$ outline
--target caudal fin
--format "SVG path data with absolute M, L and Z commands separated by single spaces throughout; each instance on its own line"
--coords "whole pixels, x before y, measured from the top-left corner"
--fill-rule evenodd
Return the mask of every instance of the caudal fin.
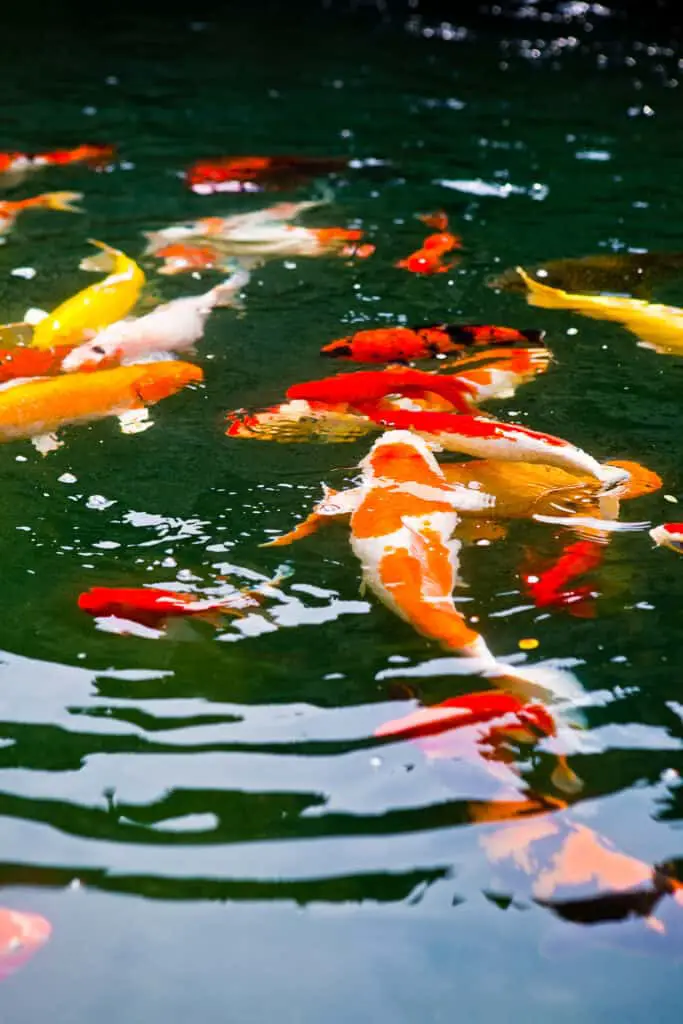
M 46 193 L 41 196 L 42 204 L 47 208 L 58 211 L 80 213 L 84 212 L 81 207 L 74 204 L 83 199 L 83 193 L 63 191 Z

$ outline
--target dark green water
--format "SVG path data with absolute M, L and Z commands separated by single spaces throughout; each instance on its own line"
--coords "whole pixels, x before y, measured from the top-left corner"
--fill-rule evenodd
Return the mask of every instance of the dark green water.
M 55 927 L 50 943 L 0 990 L 2 1024 L 50 1019 L 59 1024 L 266 1022 L 569 1021 L 676 1021 L 680 1015 L 680 964 L 595 946 L 589 929 L 565 925 L 529 902 L 504 910 L 486 897 L 493 876 L 464 810 L 478 788 L 465 766 L 428 764 L 407 744 L 375 750 L 368 738 L 380 723 L 410 709 L 398 702 L 387 670 L 427 665 L 439 652 L 358 592 L 358 570 L 342 529 L 280 551 L 257 548 L 269 532 L 287 529 L 318 495 L 320 479 L 340 486 L 368 446 L 267 446 L 227 440 L 221 431 L 224 410 L 278 401 L 286 384 L 325 372 L 317 349 L 353 324 L 448 319 L 546 327 L 557 364 L 507 405 L 535 427 L 566 436 L 602 458 L 635 458 L 664 476 L 664 491 L 634 503 L 627 516 L 657 522 L 680 517 L 662 493 L 683 497 L 679 414 L 683 362 L 640 349 L 620 327 L 526 307 L 521 296 L 491 292 L 485 281 L 505 266 L 626 247 L 681 249 L 679 51 L 662 39 L 639 38 L 607 15 L 561 24 L 521 18 L 503 29 L 494 18 L 448 40 L 372 20 L 313 13 L 308 20 L 244 13 L 192 26 L 182 20 L 64 25 L 29 62 L 19 33 L 3 67 L 3 148 L 37 150 L 88 140 L 117 142 L 128 164 L 104 175 L 76 169 L 36 179 L 16 196 L 51 187 L 84 190 L 86 216 L 27 215 L 0 253 L 2 320 L 17 320 L 31 304 L 49 308 L 85 283 L 76 266 L 92 236 L 139 254 L 142 229 L 257 204 L 248 197 L 199 198 L 185 192 L 176 173 L 196 157 L 227 152 L 343 153 L 392 160 L 392 170 L 342 182 L 318 223 L 361 223 L 379 249 L 373 259 L 353 265 L 331 259 L 272 263 L 254 275 L 244 316 L 215 314 L 200 352 L 207 386 L 161 403 L 151 431 L 125 438 L 112 421 L 68 432 L 66 447 L 44 460 L 25 442 L 1 450 L 2 597 L 0 676 L 0 903 L 44 914 Z M 625 852 L 652 862 L 682 858 L 680 768 L 683 563 L 639 534 L 616 537 L 608 549 L 596 621 L 540 616 L 519 593 L 518 567 L 526 547 L 551 550 L 551 529 L 522 523 L 501 544 L 465 551 L 462 569 L 484 633 L 496 653 L 512 655 L 521 636 L 539 637 L 534 659 L 572 659 L 584 688 L 606 694 L 586 715 L 593 748 L 572 760 L 587 786 L 573 813 Z M 93 584 L 210 583 L 217 573 L 271 576 L 284 560 L 293 568 L 278 628 L 252 637 L 196 624 L 179 640 L 109 635 L 76 609 L 77 594 Z M 470 251 L 457 273 L 419 280 L 391 265 L 420 243 L 415 212 L 446 207 Z M 421 682 L 429 702 L 481 687 L 481 680 L 434 671 Z M 523 190 L 503 198 L 445 189 L 438 179 L 509 182 Z M 164 299 L 209 285 L 175 277 L 157 284 Z M 657 296 L 683 306 L 683 282 L 672 281 Z M 20 265 L 38 270 L 32 281 L 10 275 Z

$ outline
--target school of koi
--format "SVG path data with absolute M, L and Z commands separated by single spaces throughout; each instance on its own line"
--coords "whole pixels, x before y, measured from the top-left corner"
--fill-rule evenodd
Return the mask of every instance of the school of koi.
M 414 326 L 369 328 L 323 344 L 321 356 L 373 367 L 291 384 L 278 406 L 228 412 L 226 435 L 232 440 L 341 443 L 375 435 L 352 487 L 339 492 L 328 489 L 308 517 L 269 545 L 282 546 L 312 534 L 326 522 L 344 520 L 365 587 L 400 619 L 429 640 L 462 657 L 488 688 L 415 710 L 376 729 L 377 742 L 415 742 L 427 759 L 468 758 L 483 766 L 500 789 L 494 800 L 469 806 L 471 821 L 497 824 L 480 842 L 488 857 L 525 875 L 531 898 L 567 919 L 584 923 L 637 919 L 649 936 L 664 941 L 670 905 L 683 912 L 683 886 L 664 869 L 623 855 L 567 813 L 583 784 L 568 764 L 574 727 L 572 708 L 583 692 L 570 674 L 500 659 L 457 606 L 459 552 L 464 544 L 496 542 L 516 518 L 556 527 L 558 557 L 543 564 L 530 552 L 519 572 L 524 592 L 538 609 L 586 618 L 595 616 L 599 573 L 607 544 L 615 532 L 644 530 L 651 524 L 620 521 L 621 502 L 658 490 L 663 481 L 638 463 L 602 461 L 567 440 L 482 413 L 480 405 L 506 398 L 547 371 L 553 359 L 541 331 L 504 326 L 439 322 Z M 62 444 L 57 432 L 67 426 L 117 415 L 125 432 L 136 433 L 152 426 L 148 407 L 184 388 L 202 385 L 203 369 L 177 357 L 194 353 L 213 309 L 240 306 L 253 269 L 265 261 L 291 256 L 367 259 L 376 249 L 357 228 L 307 228 L 294 221 L 330 198 L 322 199 L 279 203 L 247 213 L 208 217 L 146 233 L 146 257 L 162 260 L 158 273 L 221 272 L 230 276 L 202 295 L 178 298 L 137 317 L 130 315 L 142 296 L 147 277 L 135 259 L 104 243 L 80 267 L 108 275 L 47 313 L 35 309 L 22 321 L 0 327 L 0 442 L 29 439 L 43 455 Z M 267 588 L 242 591 L 220 599 L 154 587 L 93 587 L 78 598 L 79 607 L 92 616 L 155 627 L 159 637 L 173 618 L 195 616 L 222 627 L 225 617 L 264 605 L 280 577 Z M 659 352 L 675 352 L 683 311 L 634 299 L 572 294 L 541 283 L 518 267 L 530 303 L 618 321 Z M 199 161 L 186 174 L 186 184 L 199 194 L 284 188 L 344 169 L 344 159 L 261 156 Z M 445 274 L 456 265 L 462 245 L 443 212 L 418 215 L 432 233 L 395 267 L 419 275 Z M 0 153 L 0 187 L 13 187 L 38 171 L 82 162 L 98 166 L 116 158 L 113 146 L 85 146 L 43 154 Z M 42 918 L 0 908 L 0 979 L 22 964 L 50 936 L 50 924 Z M 10 233 L 18 216 L 30 208 L 78 212 L 79 193 L 56 192 L 0 204 L 0 232 Z M 530 790 L 518 764 L 517 748 L 551 741 L 554 766 L 547 793 Z M 668 523 L 650 530 L 651 539 L 680 553 L 683 549 L 683 524 Z M 533 866 L 540 858 L 556 865 L 553 879 Z M 520 638 L 522 651 L 535 648 L 534 638 Z

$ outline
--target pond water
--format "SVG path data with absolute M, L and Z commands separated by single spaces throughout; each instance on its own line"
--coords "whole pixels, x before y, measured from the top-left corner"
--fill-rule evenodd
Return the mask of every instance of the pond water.
M 78 167 L 37 177 L 11 198 L 54 187 L 83 190 L 85 215 L 27 215 L 0 250 L 2 321 L 20 320 L 28 306 L 49 308 L 85 284 L 77 264 L 94 236 L 139 256 L 144 228 L 257 207 L 263 196 L 193 196 L 178 175 L 193 159 L 225 153 L 298 152 L 390 161 L 332 181 L 333 200 L 306 223 L 360 225 L 378 249 L 373 258 L 271 261 L 253 274 L 243 315 L 221 310 L 212 317 L 198 355 L 207 383 L 159 404 L 151 431 L 124 437 L 114 419 L 64 432 L 65 446 L 44 459 L 25 441 L 2 446 L 3 613 L 0 622 L 0 903 L 44 915 L 54 926 L 50 943 L 0 988 L 2 1022 L 53 1020 L 61 1024 L 181 1021 L 389 1022 L 516 1019 L 536 1022 L 679 1020 L 682 926 L 672 921 L 673 940 L 648 955 L 622 949 L 617 925 L 602 942 L 597 928 L 563 921 L 523 892 L 502 889 L 466 804 L 486 796 L 471 763 L 428 760 L 409 742 L 378 747 L 373 730 L 413 708 L 407 685 L 429 704 L 482 688 L 482 680 L 436 663 L 440 651 L 359 590 L 359 568 L 340 527 L 287 549 L 258 548 L 309 510 L 323 481 L 342 487 L 370 445 L 267 445 L 224 437 L 224 412 L 280 401 L 286 384 L 328 373 L 319 346 L 360 326 L 449 320 L 545 328 L 556 361 L 547 374 L 492 410 L 576 442 L 600 458 L 636 459 L 664 477 L 663 489 L 628 506 L 627 518 L 657 522 L 681 518 L 665 495 L 683 500 L 679 413 L 683 362 L 642 348 L 621 326 L 527 306 L 522 295 L 488 288 L 491 277 L 509 266 L 625 249 L 674 250 L 680 246 L 680 51 L 665 38 L 639 34 L 600 5 L 563 5 L 564 21 L 542 20 L 531 3 L 510 20 L 482 16 L 467 24 L 319 10 L 295 17 L 270 8 L 191 19 L 65 20 L 29 62 L 18 30 L 4 67 L 3 148 L 36 151 L 93 140 L 118 144 L 122 160 L 107 174 Z M 570 761 L 585 784 L 570 813 L 620 851 L 652 864 L 681 858 L 683 563 L 639 533 L 614 536 L 600 572 L 596 619 L 541 614 L 522 593 L 518 571 L 528 551 L 551 552 L 554 528 L 521 521 L 500 543 L 466 548 L 462 568 L 470 608 L 495 653 L 519 656 L 519 639 L 538 639 L 527 660 L 568 665 L 595 697 L 585 711 L 585 745 Z M 240 585 L 273 576 L 282 563 L 291 570 L 271 624 L 191 624 L 165 637 L 109 633 L 77 609 L 76 599 L 90 585 L 211 584 L 221 575 Z M 415 213 L 444 208 L 467 249 L 454 272 L 420 279 L 392 266 L 423 238 Z M 217 281 L 154 277 L 155 294 L 167 300 Z M 683 305 L 683 282 L 674 278 L 656 288 L 656 299 Z M 526 756 L 531 777 L 547 775 L 551 754 Z

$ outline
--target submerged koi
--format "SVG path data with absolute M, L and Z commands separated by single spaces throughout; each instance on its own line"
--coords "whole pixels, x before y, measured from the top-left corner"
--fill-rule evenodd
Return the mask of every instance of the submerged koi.
M 500 663 L 490 651 L 483 637 L 468 626 L 453 600 L 460 542 L 452 537 L 462 513 L 484 514 L 491 503 L 489 495 L 456 485 L 450 485 L 426 442 L 408 431 L 390 431 L 379 438 L 359 465 L 363 475 L 359 487 L 338 493 L 329 492 L 308 518 L 290 533 L 264 546 L 278 546 L 314 532 L 325 520 L 350 514 L 350 544 L 361 564 L 363 582 L 382 603 L 422 635 L 439 643 L 444 649 L 474 658 L 481 673 L 496 680 L 499 688 L 521 692 L 525 698 L 533 694 L 576 693 L 576 684 L 564 674 L 514 667 Z
M 627 478 L 627 471 L 616 466 L 602 465 L 591 455 L 562 439 L 515 424 L 501 423 L 495 420 L 476 416 L 426 411 L 390 410 L 368 404 L 360 410 L 375 422 L 392 429 L 410 429 L 415 430 L 440 444 L 444 449 L 486 458 L 545 464 L 562 468 L 579 475 L 586 474 L 600 481 L 605 487 L 613 486 Z
M 85 144 L 70 150 L 59 150 L 33 155 L 17 152 L 8 152 L 0 153 L 0 187 L 9 188 L 21 183 L 27 175 L 47 167 L 68 165 L 81 162 L 96 167 L 105 163 L 115 155 L 114 146 Z
M 241 615 L 245 609 L 257 607 L 262 603 L 263 596 L 254 592 L 235 594 L 223 599 L 199 599 L 196 594 L 179 592 L 158 587 L 140 588 L 125 588 L 93 587 L 78 597 L 78 608 L 95 617 L 106 617 L 113 616 L 137 622 L 152 629 L 167 619 L 190 616 L 203 618 L 215 623 L 220 621 L 218 615 Z
M 134 433 L 151 426 L 147 407 L 177 392 L 186 386 L 203 380 L 202 369 L 192 364 L 171 360 L 162 362 L 49 378 L 34 378 L 0 391 L 0 443 L 29 437 L 37 449 L 44 454 L 61 446 L 54 433 L 63 426 L 89 422 L 110 416 L 119 416 L 123 432 Z
M 462 351 L 468 347 L 488 344 L 503 345 L 527 342 L 534 345 L 543 343 L 544 332 L 535 330 L 519 330 L 491 325 L 434 324 L 420 328 L 378 328 L 356 332 L 352 335 L 334 340 L 321 348 L 321 354 L 330 357 L 370 363 L 408 361 L 436 357 Z
M 683 553 L 683 523 L 667 523 L 658 526 L 650 530 L 649 534 L 652 540 L 659 546 L 667 547 L 679 554 Z
M 95 367 L 102 362 L 131 362 L 147 354 L 157 352 L 177 352 L 191 350 L 203 336 L 207 319 L 214 308 L 238 305 L 238 294 L 249 281 L 249 272 L 241 271 L 203 295 L 180 298 L 159 306 L 147 315 L 135 319 L 123 320 L 106 327 L 91 340 L 70 351 L 63 362 L 62 369 L 66 372 Z
M 52 931 L 52 925 L 43 917 L 36 914 L 0 907 L 0 982 L 23 966 L 49 939 Z
M 6 234 L 12 229 L 17 218 L 22 212 L 28 209 L 48 209 L 66 212 L 81 213 L 81 209 L 73 204 L 83 198 L 83 194 L 78 192 L 49 192 L 28 199 L 17 201 L 0 201 L 0 235 Z
M 528 275 L 520 266 L 516 270 L 528 288 L 527 300 L 529 304 L 546 308 L 569 309 L 592 318 L 617 322 L 639 338 L 640 347 L 650 348 L 660 354 L 683 354 L 683 310 L 676 307 L 650 303 L 644 300 L 619 296 L 574 294 L 547 286 Z
M 390 394 L 399 394 L 404 396 L 434 394 L 446 399 L 452 406 L 462 412 L 469 412 L 474 386 L 454 375 L 449 376 L 402 367 L 374 371 L 358 371 L 289 386 L 286 395 L 289 400 L 302 400 L 333 404 L 345 403 L 354 408 L 358 408 L 369 402 L 375 402 Z
M 560 557 L 553 563 L 545 568 L 536 564 L 533 558 L 527 559 L 527 566 L 520 575 L 527 593 L 539 609 L 566 610 L 572 615 L 583 618 L 593 618 L 595 614 L 595 592 L 588 584 L 567 588 L 566 584 L 599 568 L 604 557 L 604 544 L 588 540 L 581 540 L 565 546 Z
M 287 155 L 265 156 L 227 156 L 197 161 L 187 171 L 185 177 L 186 183 L 193 191 L 203 194 L 226 191 L 260 191 L 266 189 L 276 189 L 295 182 L 345 169 L 348 165 L 348 159 L 343 157 L 314 157 Z
M 408 270 L 412 273 L 430 275 L 430 274 L 447 272 L 456 265 L 457 259 L 445 264 L 443 258 L 446 254 L 462 247 L 462 241 L 460 237 L 447 232 L 441 232 L 428 236 L 424 241 L 422 247 L 396 263 L 397 268 Z
M 88 335 L 96 332 L 126 316 L 137 300 L 145 282 L 144 274 L 137 264 L 122 252 L 100 242 L 92 241 L 102 252 L 96 256 L 83 259 L 81 269 L 108 272 L 109 276 L 72 296 L 35 326 L 32 343 L 37 348 L 50 348 L 59 343 L 79 344 Z

